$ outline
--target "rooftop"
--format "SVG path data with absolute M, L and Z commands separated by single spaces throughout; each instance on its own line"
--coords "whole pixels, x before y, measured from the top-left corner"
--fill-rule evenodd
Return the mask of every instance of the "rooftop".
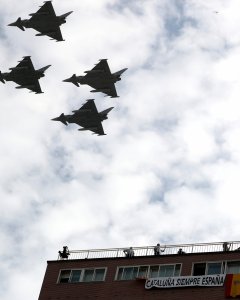
M 203 243 L 185 244 L 171 245 L 167 245 L 161 244 L 161 250 L 163 250 L 160 255 L 169 255 L 178 254 L 179 249 L 182 249 L 183 252 L 187 254 L 202 253 L 221 252 L 236 251 L 240 251 L 240 241 L 229 241 L 225 242 Z M 70 255 L 68 256 L 68 260 L 83 259 L 89 259 L 110 258 L 114 258 L 125 257 L 124 250 L 130 248 L 126 247 L 124 248 L 118 248 L 100 249 L 78 250 L 69 250 Z M 155 245 L 153 246 L 131 247 L 134 251 L 134 256 L 154 256 L 154 249 Z M 62 259 L 59 254 L 58 261 Z

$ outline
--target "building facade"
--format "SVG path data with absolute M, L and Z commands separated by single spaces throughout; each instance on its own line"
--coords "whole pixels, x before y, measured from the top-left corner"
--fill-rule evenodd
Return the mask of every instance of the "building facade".
M 181 299 L 190 300 L 220 300 L 240 296 L 240 260 L 240 242 L 226 242 L 220 243 L 173 245 L 141 247 L 128 248 L 70 251 L 68 259 L 59 256 L 57 260 L 47 262 L 47 268 L 38 300 L 89 300 L 96 299 L 101 300 L 116 299 L 137 300 L 146 299 L 155 300 L 159 299 L 174 300 Z

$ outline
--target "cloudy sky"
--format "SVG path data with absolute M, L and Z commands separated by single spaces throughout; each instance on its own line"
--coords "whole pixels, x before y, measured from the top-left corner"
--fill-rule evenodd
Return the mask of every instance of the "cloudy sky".
M 65 42 L 57 43 L 46 37 L 35 37 L 35 31 L 31 29 L 22 32 L 18 28 L 5 26 L 21 16 L 24 20 L 44 2 L 36 0 L 7 0 L 0 0 L 0 71 L 5 72 L 24 56 L 30 55 L 36 69 L 52 64 L 40 82 L 44 94 L 34 94 L 25 89 L 15 90 L 16 83 L 0 84 L 0 138 L 1 142 L 0 187 L 1 210 L 0 253 L 0 300 L 17 300 L 37 299 L 48 260 L 56 259 L 58 250 L 67 244 L 71 250 L 83 249 L 154 245 L 158 242 L 164 244 L 226 241 L 239 240 L 240 148 L 240 0 L 54 0 L 53 4 L 57 15 L 73 11 L 61 29 Z M 111 99 L 100 94 L 91 94 L 88 86 L 77 87 L 61 81 L 73 74 L 82 75 L 84 71 L 92 68 L 101 58 L 107 58 L 112 72 L 128 67 L 117 87 L 120 98 Z M 114 106 L 103 126 L 107 135 L 99 137 L 88 132 L 79 132 L 76 125 L 65 126 L 50 119 L 79 108 L 87 99 L 94 97 L 99 110 Z

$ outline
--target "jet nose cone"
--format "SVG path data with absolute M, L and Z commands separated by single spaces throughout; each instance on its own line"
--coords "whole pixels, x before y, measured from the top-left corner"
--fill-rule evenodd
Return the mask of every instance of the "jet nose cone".
M 57 117 L 50 120 L 56 121 L 60 121 L 59 118 L 60 117 Z
M 77 77 L 76 74 L 73 74 L 71 77 L 64 80 L 62 81 L 64 82 L 68 82 L 72 83 L 78 87 L 79 87 L 79 82 Z
M 65 79 L 64 78 L 63 82 L 72 82 L 72 77 L 69 78 Z
M 17 22 L 14 22 L 7 25 L 8 26 L 17 26 L 16 23 Z

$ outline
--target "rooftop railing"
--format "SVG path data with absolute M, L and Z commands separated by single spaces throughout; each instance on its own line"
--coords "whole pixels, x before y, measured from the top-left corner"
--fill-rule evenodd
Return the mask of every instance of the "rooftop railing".
M 202 253 L 217 252 L 240 251 L 240 241 L 231 241 L 229 242 L 202 243 L 189 244 L 167 245 L 160 245 L 161 255 L 184 254 Z M 127 248 L 117 248 L 101 249 L 79 250 L 70 250 L 69 253 L 68 260 L 77 259 L 88 259 L 111 258 L 117 258 L 126 256 L 124 250 L 131 248 L 129 247 Z M 142 247 L 132 247 L 135 257 L 142 256 L 154 256 L 154 248 L 157 246 L 144 246 Z M 60 255 L 58 257 L 59 260 L 62 259 Z

